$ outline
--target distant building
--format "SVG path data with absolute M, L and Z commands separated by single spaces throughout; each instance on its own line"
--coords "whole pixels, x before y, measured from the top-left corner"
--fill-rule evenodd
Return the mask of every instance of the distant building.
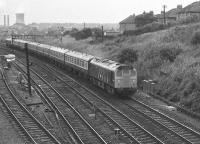
M 24 19 L 24 13 L 16 13 L 16 24 L 25 24 Z
M 181 7 L 183 6 L 179 6 L 178 10 L 179 10 L 177 14 L 177 20 L 185 19 L 186 18 L 190 16 L 198 16 L 196 17 L 200 19 L 200 2 L 198 1 L 196 2 L 195 2 L 183 8 Z
M 120 32 L 123 33 L 125 31 L 135 30 L 136 29 L 135 20 L 135 14 L 134 14 L 132 15 L 131 15 L 125 19 L 123 20 L 119 23 L 120 27 Z
M 109 37 L 114 37 L 120 35 L 121 33 L 117 31 L 104 31 L 104 36 Z

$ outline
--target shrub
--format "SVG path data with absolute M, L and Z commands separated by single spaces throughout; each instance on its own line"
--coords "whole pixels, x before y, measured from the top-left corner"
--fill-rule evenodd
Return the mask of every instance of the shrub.
M 76 40 L 86 39 L 87 38 L 91 36 L 92 36 L 92 32 L 90 28 L 85 28 L 87 29 L 84 29 L 80 31 L 75 31 L 74 29 L 74 32 L 71 32 L 70 36 L 74 37 Z
M 161 49 L 160 52 L 160 57 L 165 60 L 169 60 L 170 62 L 174 62 L 175 58 L 176 60 L 177 55 L 179 55 L 182 51 L 182 49 L 178 48 L 163 48 L 165 49 Z
M 192 37 L 191 43 L 194 45 L 200 44 L 200 31 L 198 31 L 194 33 Z
M 132 49 L 125 49 L 123 50 L 122 50 L 120 54 L 117 56 L 119 60 L 120 63 L 133 63 L 137 61 L 138 57 L 137 51 Z
M 92 30 L 93 36 L 97 39 L 102 37 L 102 30 L 99 28 L 93 28 Z
M 64 30 L 63 36 L 69 35 L 71 31 L 70 30 L 66 30 L 65 32 Z

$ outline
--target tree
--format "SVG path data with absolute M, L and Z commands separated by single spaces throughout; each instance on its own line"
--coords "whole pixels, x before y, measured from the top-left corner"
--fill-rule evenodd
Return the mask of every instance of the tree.
M 137 27 L 141 27 L 145 25 L 153 22 L 156 21 L 156 17 L 154 16 L 153 12 L 146 13 L 144 12 L 143 14 L 136 16 L 135 21 L 135 23 Z
M 137 51 L 132 49 L 126 49 L 122 50 L 122 51 L 118 56 L 119 62 L 122 63 L 133 63 L 137 61 L 138 57 Z

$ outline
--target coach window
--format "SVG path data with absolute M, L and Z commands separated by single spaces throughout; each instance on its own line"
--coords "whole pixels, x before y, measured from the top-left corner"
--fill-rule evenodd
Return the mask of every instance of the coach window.
M 78 59 L 78 64 L 80 67 L 80 59 Z
M 79 65 L 79 59 L 77 59 L 77 65 Z
M 84 67 L 83 62 L 81 59 L 80 63 L 81 61 L 81 67 Z
M 88 69 L 88 65 L 86 61 L 85 63 L 86 65 L 86 69 Z

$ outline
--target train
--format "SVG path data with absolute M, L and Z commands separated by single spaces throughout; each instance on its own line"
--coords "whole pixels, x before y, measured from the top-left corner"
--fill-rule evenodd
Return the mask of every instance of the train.
M 17 49 L 21 50 L 25 50 L 25 43 L 27 43 L 29 52 L 34 55 L 38 56 L 52 62 L 53 63 L 58 66 L 68 70 L 78 75 L 87 79 L 99 87 L 111 94 L 114 95 L 126 96 L 135 93 L 137 90 L 137 73 L 136 69 L 132 66 L 125 64 L 118 63 L 118 62 L 93 56 L 88 54 L 75 51 L 59 47 L 24 40 L 7 38 L 5 41 L 7 46 Z

